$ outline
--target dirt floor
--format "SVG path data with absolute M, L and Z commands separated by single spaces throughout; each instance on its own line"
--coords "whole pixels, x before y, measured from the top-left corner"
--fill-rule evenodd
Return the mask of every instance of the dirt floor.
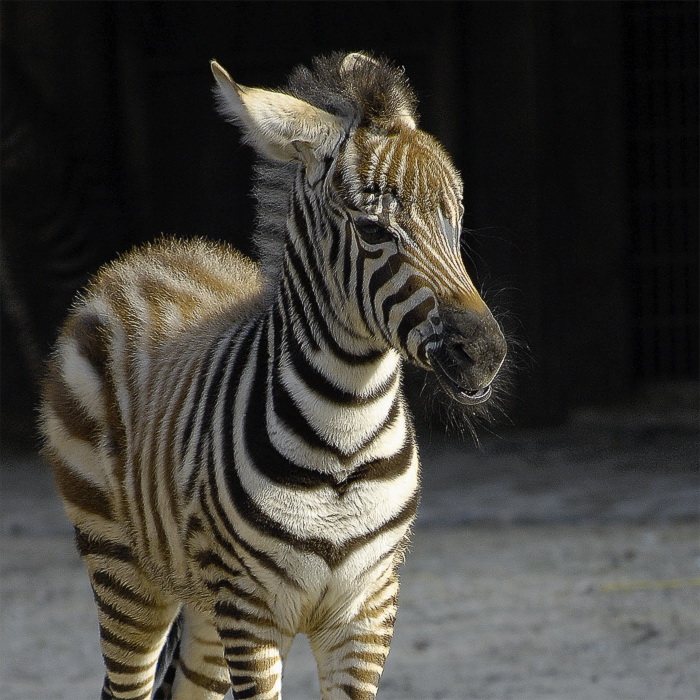
M 484 441 L 480 449 L 467 445 L 429 443 L 424 450 L 424 496 L 414 541 L 402 574 L 402 592 L 396 634 L 378 696 L 381 700 L 552 699 L 697 700 L 700 696 L 700 565 L 697 403 L 685 400 L 659 406 L 658 401 L 577 414 L 565 427 L 543 431 L 514 431 Z M 93 700 L 99 696 L 102 673 L 97 639 L 96 618 L 89 587 L 46 469 L 35 459 L 16 454 L 3 463 L 0 502 L 0 543 L 2 550 L 0 629 L 0 700 Z M 298 639 L 287 662 L 283 684 L 285 700 L 307 700 L 319 696 L 312 659 L 304 638 Z

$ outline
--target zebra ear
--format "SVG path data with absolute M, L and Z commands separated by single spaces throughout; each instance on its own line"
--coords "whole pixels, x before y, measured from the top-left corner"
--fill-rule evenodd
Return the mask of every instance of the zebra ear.
M 233 81 L 227 71 L 215 61 L 211 61 L 211 68 L 217 83 L 215 90 L 219 110 L 225 118 L 241 127 L 248 142 L 259 152 L 271 158 L 282 161 L 301 160 L 309 167 L 312 161 L 321 161 L 332 152 L 345 131 L 344 123 L 335 116 L 304 101 L 287 94 L 239 85 Z
M 381 63 L 372 57 L 360 52 L 354 52 L 346 55 L 343 59 L 340 65 L 340 70 L 341 74 L 347 75 L 355 72 L 364 73 L 367 79 L 377 68 L 381 69 Z M 405 127 L 414 130 L 417 128 L 417 124 L 415 114 L 415 107 L 410 105 L 410 100 L 407 101 L 396 95 L 394 101 L 394 108 L 391 115 L 393 119 Z
M 346 55 L 341 64 L 340 69 L 342 73 L 346 73 L 351 72 L 359 66 L 371 66 L 375 67 L 380 65 L 378 61 L 371 57 L 359 52 L 354 52 Z

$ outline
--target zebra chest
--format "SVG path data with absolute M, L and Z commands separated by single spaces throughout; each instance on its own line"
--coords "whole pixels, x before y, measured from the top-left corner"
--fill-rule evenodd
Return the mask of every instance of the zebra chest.
M 409 422 L 400 396 L 389 390 L 365 406 L 342 406 L 320 397 L 296 385 L 294 395 L 294 407 L 287 407 L 283 396 L 256 404 L 254 392 L 242 389 L 237 395 L 230 439 L 223 440 L 207 476 L 209 484 L 213 484 L 234 530 L 275 556 L 282 550 L 287 558 L 294 552 L 319 558 L 331 567 L 394 527 L 404 527 L 415 510 L 418 482 L 418 459 Z M 241 385 L 245 388 L 247 376 L 244 372 Z M 302 415 L 307 427 L 300 428 Z
M 310 488 L 273 482 L 250 465 L 239 463 L 232 469 L 212 474 L 208 484 L 212 489 L 203 506 L 214 512 L 206 518 L 215 523 L 220 533 L 227 533 L 231 550 L 250 560 L 246 565 L 256 570 L 255 576 L 274 587 L 284 581 L 320 595 L 329 585 L 353 588 L 359 575 L 365 575 L 384 562 L 402 543 L 414 517 L 418 499 L 418 456 L 412 449 L 404 470 L 390 478 L 361 478 L 341 489 L 325 484 Z
M 274 575 L 263 566 L 256 569 L 256 575 L 268 591 L 275 591 L 271 604 L 278 618 L 291 628 L 313 626 L 313 617 L 355 609 L 353 601 L 362 599 L 366 588 L 393 569 L 396 556 L 405 541 L 414 516 L 417 503 L 418 467 L 416 460 L 414 469 L 398 481 L 368 481 L 354 484 L 341 494 L 331 488 L 321 488 L 306 492 L 295 491 L 263 492 L 258 493 L 260 511 L 266 514 L 251 528 L 243 524 L 241 535 L 278 568 Z
M 260 533 L 296 546 L 305 551 L 339 548 L 360 537 L 368 537 L 391 525 L 394 520 L 416 497 L 418 482 L 418 459 L 414 453 L 403 472 L 390 478 L 361 478 L 334 485 L 326 483 L 312 488 L 275 483 L 252 470 L 240 469 L 234 484 L 235 492 L 231 492 L 232 502 L 238 513 L 255 526 Z

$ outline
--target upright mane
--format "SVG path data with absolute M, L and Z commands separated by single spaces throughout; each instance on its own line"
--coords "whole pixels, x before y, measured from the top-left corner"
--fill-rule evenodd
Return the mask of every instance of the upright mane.
M 313 60 L 311 69 L 299 65 L 291 74 L 285 91 L 331 113 L 351 121 L 356 125 L 390 131 L 397 120 L 403 117 L 411 117 L 415 125 L 417 118 L 415 112 L 417 101 L 415 95 L 409 85 L 403 70 L 384 58 L 376 58 L 367 54 L 345 54 L 338 52 L 326 56 L 318 57 Z
M 341 118 L 350 128 L 365 127 L 378 132 L 390 133 L 401 123 L 415 128 L 419 117 L 416 113 L 417 99 L 404 74 L 404 70 L 385 58 L 373 56 L 367 53 L 349 55 L 341 51 L 312 59 L 312 68 L 303 65 L 295 68 L 281 91 L 303 100 Z M 276 278 L 282 256 L 290 185 L 298 163 L 282 163 L 258 156 L 255 168 L 255 183 L 254 193 L 257 201 L 256 224 L 253 242 L 266 276 Z

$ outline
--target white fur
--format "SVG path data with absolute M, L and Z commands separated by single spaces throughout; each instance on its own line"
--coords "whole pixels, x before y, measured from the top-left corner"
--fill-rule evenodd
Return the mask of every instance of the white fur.
M 287 94 L 256 88 L 251 88 L 236 84 L 229 75 L 215 60 L 210 64 L 217 83 L 217 102 L 222 115 L 242 127 L 247 138 L 252 142 L 256 149 L 277 160 L 285 161 L 305 159 L 304 144 L 317 160 L 321 160 L 332 152 L 345 132 L 345 126 L 341 120 L 325 111 Z

